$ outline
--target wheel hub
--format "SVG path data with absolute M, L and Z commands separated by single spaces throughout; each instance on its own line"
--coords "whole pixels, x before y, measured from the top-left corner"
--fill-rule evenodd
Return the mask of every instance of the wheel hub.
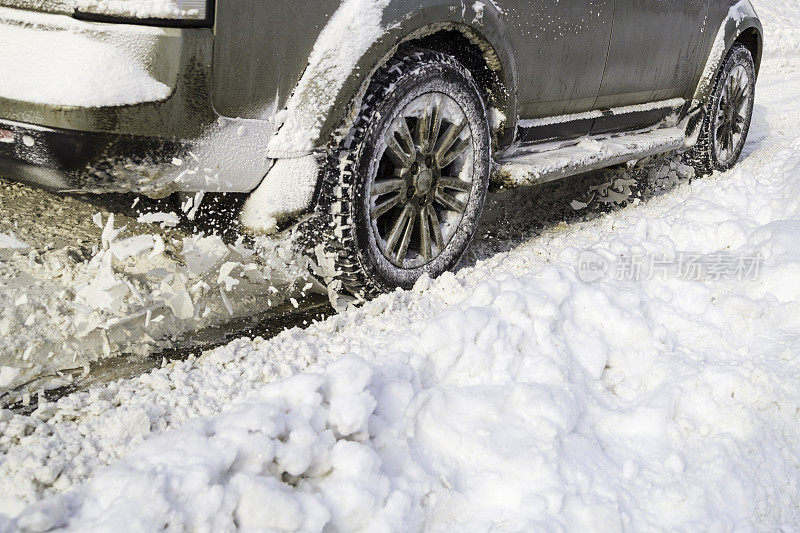
M 434 179 L 433 174 L 430 170 L 426 169 L 418 174 L 415 180 L 415 186 L 417 190 L 419 195 L 427 195 L 431 188 L 433 184 Z
M 379 163 L 377 174 L 370 183 L 369 206 L 375 241 L 384 257 L 395 266 L 403 268 L 415 268 L 428 263 L 440 254 L 451 239 L 465 211 L 472 187 L 473 145 L 466 115 L 454 100 L 443 93 L 426 93 L 411 101 L 393 122 L 384 136 L 386 147 Z

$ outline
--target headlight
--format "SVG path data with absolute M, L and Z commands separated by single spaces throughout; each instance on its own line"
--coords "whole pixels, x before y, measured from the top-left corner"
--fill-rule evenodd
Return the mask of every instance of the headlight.
M 75 10 L 73 17 L 88 20 L 114 22 L 124 22 L 136 24 L 175 26 L 210 26 L 213 8 L 213 0 L 75 0 Z

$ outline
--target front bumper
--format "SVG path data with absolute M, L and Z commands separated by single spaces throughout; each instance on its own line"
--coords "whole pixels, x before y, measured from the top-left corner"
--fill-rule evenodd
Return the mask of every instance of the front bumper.
M 102 192 L 130 191 L 159 196 L 175 191 L 244 192 L 253 190 L 261 181 L 272 163 L 263 153 L 273 131 L 269 121 L 245 121 L 220 117 L 214 109 L 211 96 L 214 35 L 210 28 L 162 28 L 113 23 L 86 22 L 61 14 L 51 14 L 0 6 L 0 128 L 12 132 L 11 142 L 0 142 L 0 176 L 61 190 Z M 172 164 L 181 159 L 187 166 Z M 102 77 L 106 69 L 114 76 Z M 124 82 L 116 79 L 120 71 Z

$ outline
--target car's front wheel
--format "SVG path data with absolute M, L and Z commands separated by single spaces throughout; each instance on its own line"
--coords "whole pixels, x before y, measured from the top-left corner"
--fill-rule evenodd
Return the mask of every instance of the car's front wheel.
M 697 143 L 690 154 L 693 165 L 700 174 L 708 174 L 716 170 L 722 171 L 730 169 L 738 160 L 742 153 L 751 122 L 754 104 L 756 76 L 754 63 L 750 50 L 736 42 L 728 53 L 717 76 L 714 87 L 705 108 L 705 116 Z
M 317 240 L 321 240 L 329 257 L 333 257 L 338 275 L 346 292 L 366 298 L 400 287 L 410 288 L 423 273 L 435 277 L 454 267 L 468 246 L 477 227 L 485 199 L 490 173 L 490 135 L 486 110 L 480 90 L 467 69 L 453 57 L 430 50 L 410 49 L 401 52 L 375 74 L 364 98 L 356 123 L 335 154 L 324 176 L 318 211 L 320 219 L 327 222 L 317 225 Z

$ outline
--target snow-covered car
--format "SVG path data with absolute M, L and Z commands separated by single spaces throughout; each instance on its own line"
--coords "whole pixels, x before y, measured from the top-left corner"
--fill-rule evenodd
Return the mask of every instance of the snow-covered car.
M 740 157 L 750 123 L 762 46 L 762 25 L 748 0 L 561 0 L 485 0 L 0 0 L 0 175 L 62 191 L 131 191 L 160 197 L 172 193 L 238 192 L 250 194 L 240 217 L 245 228 L 266 233 L 290 230 L 307 252 L 329 262 L 328 275 L 339 280 L 343 289 L 363 297 L 412 284 L 425 273 L 435 277 L 456 265 L 476 230 L 490 181 L 502 187 L 529 185 L 660 153 L 684 149 L 700 173 L 730 168 Z

